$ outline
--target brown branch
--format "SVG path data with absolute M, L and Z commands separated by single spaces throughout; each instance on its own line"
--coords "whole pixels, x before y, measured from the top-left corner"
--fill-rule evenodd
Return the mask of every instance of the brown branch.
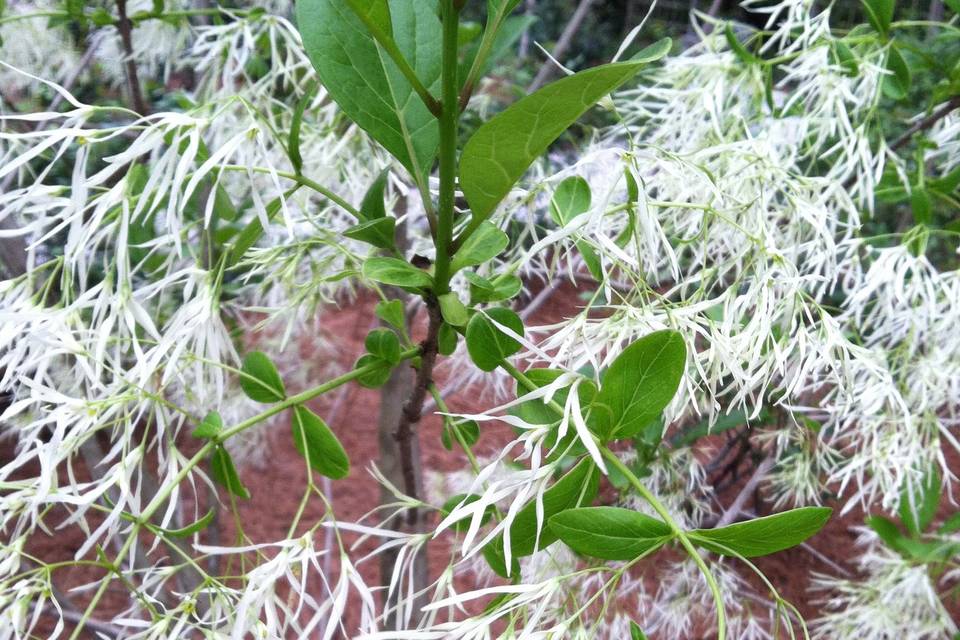
M 126 8 L 126 0 L 116 0 L 118 15 L 117 27 L 120 35 L 125 55 L 124 65 L 126 78 L 132 102 L 135 110 L 142 115 L 148 114 L 149 110 L 141 89 L 134 54 L 132 39 L 132 24 L 127 15 Z
M 416 463 L 413 449 L 414 427 L 421 419 L 425 399 L 430 385 L 438 351 L 438 335 L 442 320 L 438 302 L 431 296 L 425 300 L 429 318 L 427 336 L 421 344 L 421 356 L 413 390 L 403 407 L 400 420 L 394 435 L 399 447 L 400 461 L 405 493 L 412 498 L 417 499 Z M 410 509 L 407 514 L 408 524 L 413 525 L 417 519 L 417 509 Z
M 891 151 L 896 151 L 907 144 L 916 133 L 928 129 L 955 109 L 960 108 L 960 96 L 954 96 L 941 107 L 925 118 L 917 122 L 889 146 Z

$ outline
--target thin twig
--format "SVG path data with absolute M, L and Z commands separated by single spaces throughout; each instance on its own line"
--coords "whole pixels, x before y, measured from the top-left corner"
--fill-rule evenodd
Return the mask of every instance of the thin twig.
M 940 108 L 935 111 L 925 118 L 917 122 L 889 146 L 891 151 L 896 151 L 907 144 L 916 133 L 928 129 L 955 109 L 960 108 L 960 95 L 953 97 Z
M 141 90 L 136 63 L 134 57 L 134 51 L 132 39 L 132 24 L 127 15 L 126 8 L 126 0 L 116 0 L 119 19 L 117 23 L 117 27 L 120 34 L 125 56 L 124 64 L 127 83 L 131 98 L 135 111 L 142 115 L 148 114 L 148 107 Z

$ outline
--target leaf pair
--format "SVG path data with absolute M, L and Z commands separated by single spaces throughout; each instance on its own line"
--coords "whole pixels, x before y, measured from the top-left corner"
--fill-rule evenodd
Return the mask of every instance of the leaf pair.
M 584 555 L 605 560 L 631 561 L 647 554 L 673 539 L 675 534 L 667 524 L 655 518 L 627 509 L 611 507 L 590 507 L 568 510 L 553 516 L 549 521 L 550 530 L 573 550 Z M 715 529 L 697 529 L 688 534 L 690 540 L 699 546 L 722 555 L 748 557 L 768 555 L 798 545 L 820 530 L 826 524 L 831 512 L 830 508 L 805 507 Z

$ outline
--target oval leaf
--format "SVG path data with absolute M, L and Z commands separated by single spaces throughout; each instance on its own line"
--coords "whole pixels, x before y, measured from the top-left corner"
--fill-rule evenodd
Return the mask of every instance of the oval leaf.
M 463 326 L 467 324 L 469 318 L 467 310 L 455 292 L 449 292 L 438 297 L 438 300 L 442 316 L 446 323 L 453 326 Z
M 423 288 L 432 286 L 432 279 L 429 274 L 398 258 L 375 257 L 365 260 L 362 269 L 363 276 L 370 280 L 390 285 L 415 288 Z
M 240 384 L 243 391 L 249 398 L 262 403 L 272 403 L 281 401 L 286 397 L 284 385 L 274 364 L 263 352 L 255 351 L 248 354 L 244 359 L 241 371 Z
M 607 64 L 583 71 L 554 82 L 518 101 L 477 129 L 464 147 L 460 164 L 460 186 L 476 218 L 486 218 L 502 200 L 531 164 L 575 121 L 602 98 L 634 76 L 645 65 L 645 60 Z
M 241 498 L 249 499 L 251 495 L 240 479 L 233 461 L 228 451 L 222 446 L 217 445 L 210 460 L 211 470 L 211 475 L 215 482 L 222 486 L 231 494 Z
M 686 362 L 686 348 L 683 338 L 675 331 L 666 330 L 653 333 L 638 340 L 625 349 L 610 366 L 602 378 L 602 386 L 595 401 L 611 410 L 606 424 L 597 425 L 600 435 L 606 440 L 633 436 L 658 416 L 670 402 L 675 394 L 684 371 Z
M 365 340 L 365 347 L 369 353 L 383 360 L 391 365 L 395 365 L 400 361 L 401 351 L 400 343 L 396 333 L 389 329 L 382 328 L 371 331 L 367 336 Z
M 533 554 L 536 549 L 544 549 L 558 539 L 556 532 L 548 528 L 548 520 L 560 512 L 591 503 L 597 494 L 599 483 L 599 471 L 590 458 L 586 457 L 542 494 L 542 521 L 538 527 L 537 518 L 537 501 L 533 500 L 523 507 L 514 519 L 510 527 L 511 555 L 515 558 Z
M 310 467 L 322 475 L 335 479 L 345 478 L 349 473 L 350 466 L 349 459 L 339 440 L 322 419 L 304 406 L 295 406 L 291 424 L 294 444 L 297 451 L 307 459 Z
M 798 545 L 819 531 L 826 524 L 833 510 L 825 507 L 804 507 L 715 529 L 700 529 L 690 532 L 690 539 L 700 546 L 722 555 L 737 555 L 745 557 L 753 557 L 771 554 Z
M 468 237 L 463 245 L 452 258 L 450 268 L 452 274 L 463 268 L 481 264 L 493 258 L 505 249 L 509 243 L 509 237 L 495 225 L 489 222 L 484 222 Z
M 520 348 L 520 343 L 502 332 L 493 324 L 489 318 L 510 329 L 519 335 L 523 335 L 523 324 L 521 319 L 509 309 L 499 307 L 486 310 L 487 317 L 481 313 L 476 313 L 470 320 L 467 326 L 466 333 L 467 348 L 472 360 L 482 371 L 492 371 L 497 368 L 504 359 L 517 352 Z
M 613 507 L 590 507 L 566 510 L 551 517 L 549 521 L 549 529 L 569 547 L 580 554 L 605 560 L 629 561 L 637 558 L 670 540 L 674 536 L 669 526 L 659 520 L 632 510 Z
M 578 216 L 586 212 L 590 207 L 592 196 L 589 184 L 581 177 L 574 176 L 565 179 L 560 183 L 555 191 L 550 204 L 550 215 L 557 224 L 562 227 Z
M 429 173 L 439 142 L 439 124 L 395 64 L 375 41 L 359 16 L 342 0 L 299 0 L 296 4 L 297 21 L 306 51 L 324 86 L 345 113 L 393 155 L 415 176 Z M 368 2 L 371 20 L 382 28 L 391 22 L 393 41 L 412 66 L 423 85 L 435 93 L 440 80 L 442 34 L 440 22 L 430 3 L 392 0 L 386 13 L 381 2 Z M 362 5 L 366 0 L 350 0 Z

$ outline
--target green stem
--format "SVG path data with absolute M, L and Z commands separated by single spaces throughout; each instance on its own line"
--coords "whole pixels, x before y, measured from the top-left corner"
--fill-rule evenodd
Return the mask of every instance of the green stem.
M 170 495 L 189 474 L 196 467 L 212 453 L 216 446 L 231 437 L 283 411 L 317 397 L 380 367 L 378 362 L 351 371 L 327 382 L 290 397 L 255 416 L 221 432 L 217 438 L 207 441 L 176 475 L 173 480 L 162 487 L 144 509 L 117 555 L 114 564 L 118 574 L 123 559 L 129 551 L 136 538 L 140 528 L 149 521 L 159 508 L 166 502 Z M 77 640 L 98 605 L 111 581 L 104 578 L 70 636 L 70 640 Z M 401 360 L 407 360 L 419 354 L 419 347 L 404 351 L 401 355 Z
M 459 11 L 454 0 L 442 0 L 443 44 L 441 82 L 442 86 L 442 101 L 440 122 L 439 177 L 438 220 L 436 238 L 435 281 L 434 292 L 440 296 L 449 290 L 450 268 L 450 248 L 453 233 L 458 132 L 460 110 L 458 91 L 458 45 Z
M 712 593 L 715 604 L 717 616 L 717 633 L 718 640 L 724 640 L 726 633 L 725 611 L 719 586 L 714 576 L 686 534 L 662 503 L 647 489 L 632 471 L 611 451 L 606 446 L 600 445 L 600 451 L 610 464 L 626 477 L 635 490 L 648 502 L 661 518 L 672 530 L 674 535 L 700 569 Z
M 602 455 L 621 473 L 625 476 L 634 488 L 651 506 L 668 526 L 703 574 L 713 596 L 717 614 L 718 640 L 724 640 L 726 633 L 725 611 L 719 586 L 710 570 L 686 534 L 666 508 L 657 498 L 617 456 L 603 444 L 598 442 L 598 446 Z M 512 364 L 505 360 L 501 362 L 501 367 L 527 389 L 533 391 L 538 387 Z M 563 408 L 553 401 L 545 405 L 563 416 Z

